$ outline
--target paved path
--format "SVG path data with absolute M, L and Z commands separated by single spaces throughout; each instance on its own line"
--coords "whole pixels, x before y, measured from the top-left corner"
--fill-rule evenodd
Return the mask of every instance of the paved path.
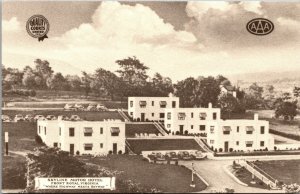
M 202 161 L 193 161 L 194 163 L 194 167 L 197 173 L 202 177 L 209 183 L 209 187 L 205 190 L 200 193 L 208 193 L 213 191 L 211 190 L 224 190 L 225 188 L 229 188 L 234 189 L 235 194 L 236 193 L 272 193 L 277 192 L 279 193 L 280 191 L 273 190 L 269 190 L 252 187 L 248 187 L 241 185 L 234 180 L 233 179 L 233 178 L 228 175 L 223 168 L 224 168 L 224 166 L 232 164 L 232 160 L 224 160 L 220 161 L 212 160 L 204 160 Z M 192 161 L 183 161 L 179 163 L 187 166 L 187 167 L 191 168 L 192 164 L 191 165 Z

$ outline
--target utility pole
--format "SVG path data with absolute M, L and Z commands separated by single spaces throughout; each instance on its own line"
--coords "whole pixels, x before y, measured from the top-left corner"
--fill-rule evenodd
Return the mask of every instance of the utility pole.
M 194 177 L 194 170 L 195 172 L 194 167 L 194 163 L 192 163 L 192 178 L 191 182 L 190 187 L 195 188 Z

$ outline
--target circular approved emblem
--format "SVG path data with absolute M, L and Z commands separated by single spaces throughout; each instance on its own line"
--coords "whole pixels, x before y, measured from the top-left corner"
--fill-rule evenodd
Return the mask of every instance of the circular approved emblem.
M 48 21 L 44 16 L 40 15 L 32 15 L 28 20 L 26 24 L 26 27 L 28 34 L 34 38 L 41 38 L 47 36 L 47 34 L 49 30 L 50 26 Z

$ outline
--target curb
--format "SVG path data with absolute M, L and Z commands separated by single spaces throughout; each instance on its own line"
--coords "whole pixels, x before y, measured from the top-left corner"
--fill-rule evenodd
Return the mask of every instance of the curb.
M 246 184 L 241 181 L 229 171 L 228 166 L 229 166 L 231 165 L 227 165 L 223 166 L 223 169 L 226 173 L 227 174 L 233 179 L 234 179 L 234 181 L 243 186 L 249 187 L 248 186 L 248 184 Z

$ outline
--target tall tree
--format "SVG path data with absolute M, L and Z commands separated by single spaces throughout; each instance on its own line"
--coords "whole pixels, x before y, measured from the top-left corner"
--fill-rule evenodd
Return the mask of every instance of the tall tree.
M 191 77 L 190 77 L 183 80 L 178 82 L 178 83 L 174 85 L 175 89 L 175 93 L 180 99 L 180 103 L 181 107 L 193 107 L 199 105 L 199 81 Z
M 32 68 L 28 66 L 26 66 L 23 71 L 24 72 L 22 80 L 22 83 L 25 87 L 30 88 L 35 88 L 36 84 L 35 79 L 36 76 Z
M 155 73 L 154 77 L 152 79 L 152 87 L 154 91 L 151 92 L 153 92 L 155 96 L 166 96 L 170 93 L 173 93 L 174 91 L 172 83 L 172 80 L 168 77 L 164 77 L 160 74 L 159 73 Z
M 218 82 L 214 77 L 210 76 L 206 78 L 205 78 L 200 81 L 199 89 L 200 93 L 200 101 L 199 105 L 202 107 L 207 107 L 209 103 L 212 103 L 213 105 L 217 105 L 218 99 L 219 94 L 220 96 L 220 87 Z
M 84 90 L 86 97 L 87 97 L 91 90 L 91 83 L 92 79 L 90 75 L 83 71 L 82 74 L 81 80 L 82 84 L 81 86 Z
M 236 98 L 233 96 L 229 94 L 225 93 L 219 96 L 219 103 L 222 113 L 223 115 L 223 113 L 228 115 L 228 118 L 230 118 L 232 113 L 237 109 L 238 109 L 239 104 L 237 98 Z

